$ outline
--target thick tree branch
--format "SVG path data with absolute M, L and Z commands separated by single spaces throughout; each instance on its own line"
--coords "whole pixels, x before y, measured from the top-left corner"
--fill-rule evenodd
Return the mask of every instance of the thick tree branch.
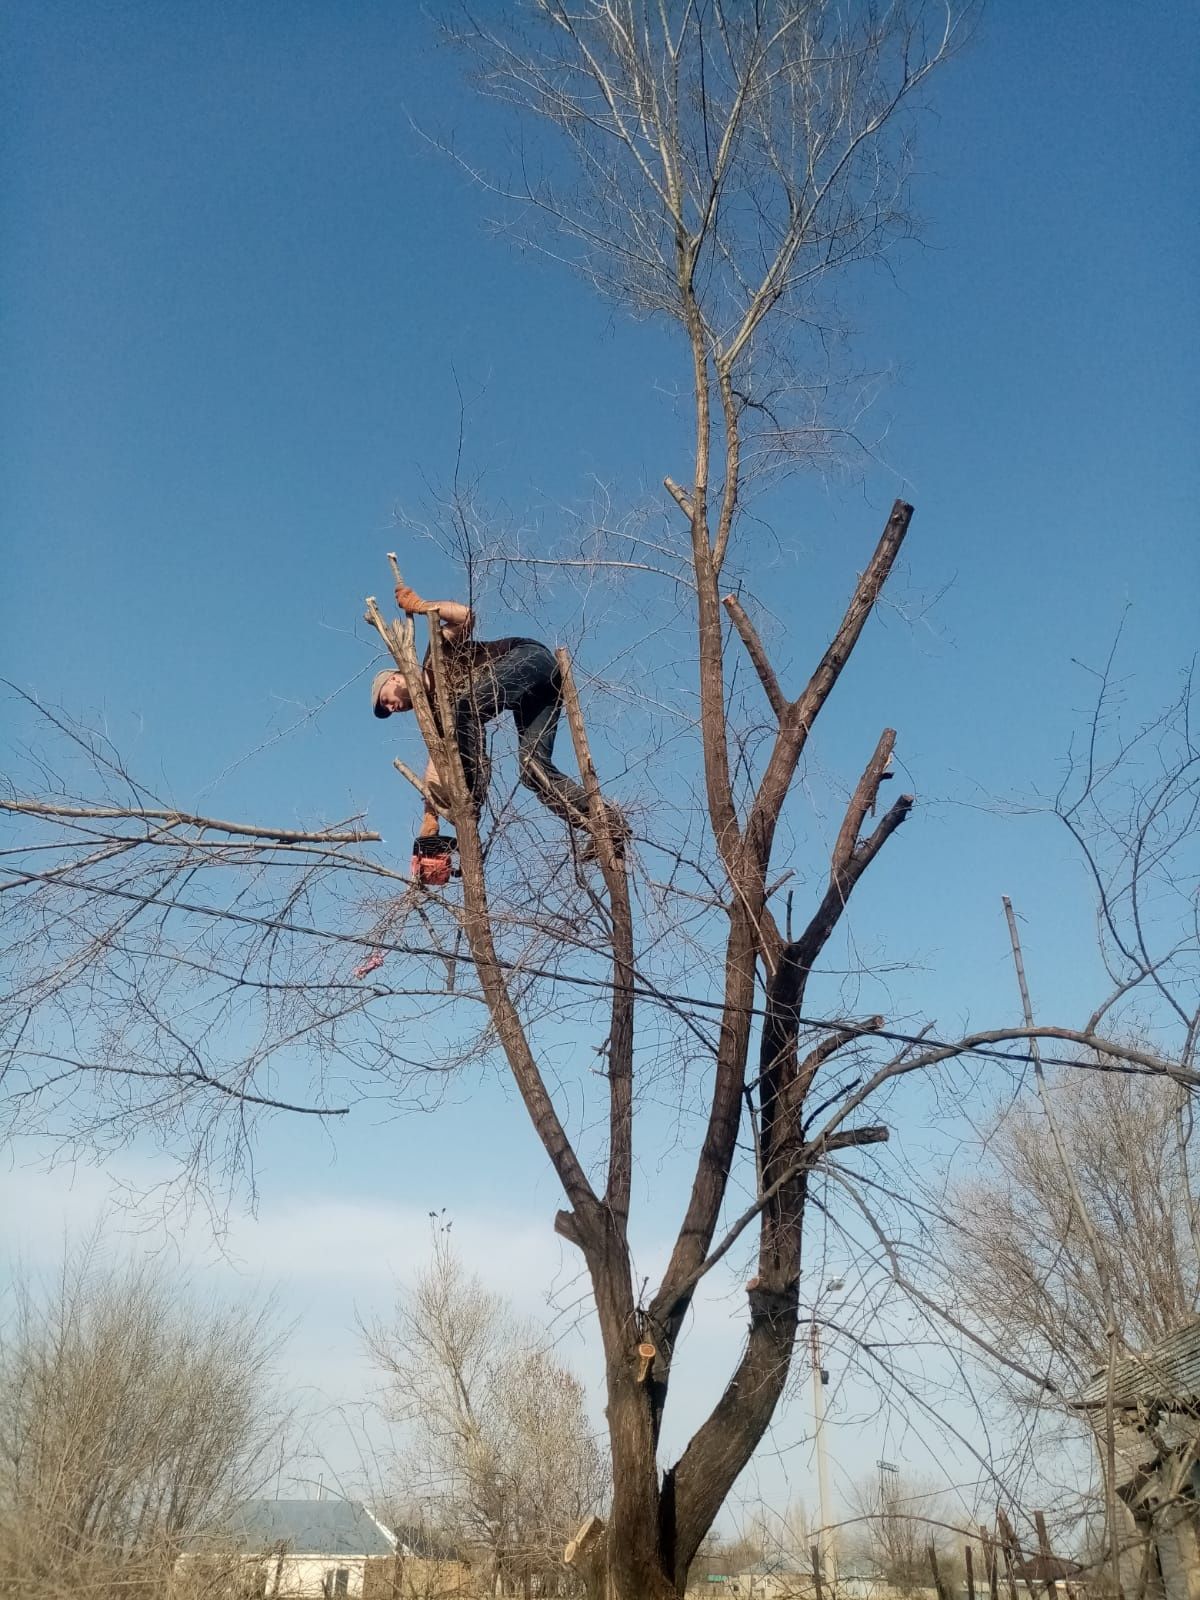
M 883 1026 L 883 1015 L 875 1015 L 861 1025 L 839 1029 L 828 1036 L 809 1052 L 800 1064 L 797 1080 L 806 1090 L 821 1065 L 854 1039 L 866 1037 Z
M 858 842 L 843 862 L 835 868 L 829 885 L 815 914 L 799 939 L 785 947 L 781 973 L 786 965 L 789 975 L 796 979 L 794 998 L 782 999 L 789 985 L 782 983 L 780 989 L 781 1003 L 801 1005 L 806 978 L 841 917 L 854 888 L 885 842 L 906 820 L 915 802 L 915 796 L 906 794 L 899 797 L 867 839 Z
M 759 1058 L 760 1135 L 765 1180 L 769 1187 L 781 1171 L 790 1168 L 800 1138 L 803 1101 L 811 1076 L 798 1084 L 795 1059 L 800 1010 L 808 974 L 843 913 L 855 885 L 890 836 L 910 814 L 914 797 L 901 796 L 866 839 L 857 838 L 861 824 L 875 803 L 890 760 L 896 734 L 886 729 L 851 796 L 834 848 L 829 888 L 801 937 L 781 949 L 769 982 Z M 688 1210 L 670 1263 L 650 1312 L 670 1339 L 688 1305 L 697 1270 L 711 1245 L 740 1119 L 745 1068 L 728 1057 L 719 1059 L 706 1142 L 701 1152 Z M 780 1199 L 771 1223 L 764 1227 L 764 1251 L 782 1258 L 790 1253 L 786 1218 L 802 1204 L 802 1197 L 771 1189 Z M 896 550 L 912 511 L 907 512 L 880 544 Z M 760 936 L 748 918 L 744 933 L 757 944 Z M 726 994 L 734 992 L 727 964 Z M 879 558 L 880 569 L 892 558 Z M 826 695 L 836 677 L 827 680 Z M 736 922 L 731 927 L 731 950 Z
M 612 922 L 613 979 L 607 1054 L 610 1106 L 608 1169 L 605 1201 L 623 1234 L 628 1221 L 633 1161 L 634 984 L 635 970 L 634 936 L 627 870 L 623 853 L 618 853 L 592 758 L 567 650 L 556 651 L 562 684 L 564 703 L 588 804 L 592 835 L 608 895 Z
M 662 1494 L 673 1510 L 675 1581 L 681 1590 L 690 1563 L 736 1480 L 768 1428 L 787 1382 L 798 1320 L 798 1285 L 795 1280 L 782 1290 L 764 1287 L 755 1280 L 748 1288 L 750 1327 L 745 1351 L 714 1410 L 693 1437 L 676 1465 L 666 1475 Z
M 260 1094 L 227 1082 L 198 1066 L 193 1068 L 157 1069 L 142 1068 L 124 1063 L 92 1062 L 42 1051 L 36 1058 L 49 1061 L 74 1073 L 161 1082 L 168 1085 L 193 1085 L 248 1105 L 322 1118 L 348 1116 L 350 1107 L 326 1107 L 306 1105 Z
M 811 729 L 834 688 L 891 571 L 911 522 L 914 507 L 897 499 L 867 569 L 861 575 L 841 623 L 800 696 L 788 706 L 757 793 L 746 829 L 746 846 L 765 873 L 778 820 Z
M 681 1291 L 691 1291 L 719 1263 L 750 1225 L 791 1181 L 813 1169 L 821 1157 L 839 1150 L 889 1142 L 891 1132 L 885 1125 L 873 1124 L 843 1130 L 805 1144 L 796 1160 L 767 1187 L 762 1189 L 756 1200 L 735 1219 L 693 1274 L 690 1282 L 681 1286 Z
M 723 603 L 741 638 L 761 683 L 770 705 L 777 717 L 782 718 L 788 706 L 788 702 L 755 628 L 750 618 L 735 595 L 729 594 L 723 598 Z
M 376 832 L 365 830 L 340 831 L 276 829 L 215 819 L 181 811 L 168 809 L 66 806 L 39 800 L 19 800 L 0 798 L 0 810 L 34 816 L 84 820 L 121 820 L 162 822 L 170 827 L 189 826 L 205 831 L 216 831 L 235 836 L 261 839 L 281 844 L 315 843 L 324 845 L 328 844 L 381 842 L 382 836 Z
M 1035 1039 L 1056 1039 L 1076 1045 L 1096 1058 L 1072 1063 L 1082 1070 L 1113 1071 L 1138 1071 L 1165 1078 L 1193 1090 L 1200 1090 L 1200 1073 L 1133 1045 L 1069 1029 L 1039 1024 L 1032 1027 L 1013 1027 L 974 1032 L 954 1041 L 938 1045 L 917 1055 L 901 1057 L 880 1067 L 844 1100 L 817 1137 L 827 1137 L 887 1082 L 995 1044 Z
M 687 519 L 689 523 L 693 520 L 695 513 L 692 502 L 688 494 L 668 476 L 663 481 L 665 487 Z
M 683 318 L 691 349 L 696 420 L 694 478 L 690 496 L 692 557 L 696 583 L 701 732 L 709 822 L 718 853 L 734 890 L 725 955 L 724 1007 L 708 1120 L 685 1215 L 668 1266 L 649 1313 L 663 1331 L 662 1346 L 669 1352 L 687 1307 L 674 1288 L 701 1262 L 711 1241 L 725 1191 L 742 1111 L 742 1095 L 750 1034 L 748 1020 L 754 997 L 755 968 L 765 896 L 765 864 L 756 872 L 747 869 L 740 846 L 740 830 L 732 796 L 717 569 L 708 537 L 708 489 L 711 440 L 709 334 L 695 295 L 692 259 L 687 241 L 676 238 L 676 265 Z
M 802 1069 L 796 1060 L 801 1008 L 809 974 L 843 913 L 853 889 L 888 837 L 906 819 L 913 803 L 912 796 L 901 796 L 866 840 L 857 837 L 864 817 L 874 804 L 896 737 L 890 728 L 884 732 L 851 797 L 833 849 L 829 887 L 801 936 L 786 945 L 767 987 L 766 1016 L 761 1034 L 758 1085 L 764 1170 L 768 1185 L 782 1168 L 791 1167 L 800 1136 L 804 1100 L 817 1068 L 856 1033 L 837 1033 L 809 1055 Z

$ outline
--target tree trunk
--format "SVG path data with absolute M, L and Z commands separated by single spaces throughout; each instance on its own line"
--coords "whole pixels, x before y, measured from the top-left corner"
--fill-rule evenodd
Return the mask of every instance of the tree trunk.
M 719 1404 L 660 1486 L 657 1459 L 658 1420 L 669 1371 L 648 1371 L 638 1348 L 642 1341 L 641 1318 L 634 1304 L 627 1246 L 610 1217 L 598 1222 L 599 1239 L 590 1239 L 587 1224 L 575 1216 L 561 1228 L 583 1243 L 592 1280 L 606 1356 L 607 1418 L 611 1450 L 613 1495 L 606 1550 L 608 1600 L 675 1600 L 683 1594 L 689 1566 L 728 1492 L 769 1425 L 787 1376 L 798 1323 L 798 1277 L 792 1264 L 798 1255 L 798 1226 L 788 1229 L 789 1267 L 772 1274 L 772 1286 L 758 1281 L 749 1290 L 751 1322 L 747 1348 Z M 654 1365 L 662 1369 L 668 1354 L 660 1351 Z
M 671 1507 L 673 1572 L 678 1594 L 682 1594 L 688 1568 L 737 1478 L 746 1465 L 769 1426 L 788 1377 L 798 1322 L 799 1283 L 794 1272 L 788 1282 L 776 1286 L 755 1284 L 749 1291 L 751 1324 L 745 1352 L 716 1408 L 692 1439 L 664 1486 L 664 1499 Z
M 679 1591 L 667 1571 L 674 1551 L 661 1549 L 660 1507 L 661 1501 L 656 1460 L 649 1425 L 649 1407 L 644 1396 L 632 1392 L 632 1380 L 615 1393 L 610 1385 L 608 1413 L 613 1465 L 613 1502 L 608 1545 L 609 1600 L 674 1600 Z
M 660 1494 L 657 1463 L 657 1433 L 651 1375 L 639 1380 L 646 1367 L 638 1348 L 642 1338 L 634 1298 L 627 1245 L 612 1216 L 598 1210 L 589 1218 L 572 1218 L 589 1266 L 606 1359 L 607 1416 L 611 1455 L 613 1494 L 606 1549 L 609 1600 L 673 1600 L 677 1592 L 664 1564 L 659 1527 Z

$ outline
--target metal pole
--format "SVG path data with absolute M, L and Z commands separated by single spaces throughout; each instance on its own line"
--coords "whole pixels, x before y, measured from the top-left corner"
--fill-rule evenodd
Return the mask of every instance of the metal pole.
M 825 1411 L 825 1377 L 821 1362 L 819 1329 L 814 1315 L 810 1325 L 810 1345 L 812 1368 L 815 1449 L 817 1462 L 820 1526 L 818 1540 L 825 1576 L 831 1587 L 836 1585 L 837 1577 L 836 1531 L 832 1525 L 828 1464 L 824 1433 Z
M 1113 1384 L 1119 1335 L 1115 1303 L 1098 1236 L 1079 1187 L 1074 1167 L 1053 1108 L 1045 1078 L 1037 1037 L 1031 1033 L 1027 1043 L 1038 1090 L 1061 1169 L 1069 1187 L 1074 1208 L 1093 1254 L 1105 1306 L 1109 1380 L 1106 1411 L 1106 1449 L 1105 1472 L 1107 1539 L 1114 1594 L 1121 1595 L 1116 1486 L 1116 1456 Z M 1002 902 L 1007 922 L 1026 1028 L 1032 1030 L 1035 1024 L 1015 915 L 1010 897 L 1003 895 Z

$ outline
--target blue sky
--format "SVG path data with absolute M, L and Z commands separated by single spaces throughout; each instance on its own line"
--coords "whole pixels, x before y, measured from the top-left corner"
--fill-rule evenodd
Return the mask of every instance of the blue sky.
M 417 7 L 377 4 L 16 3 L 3 22 L 0 292 L 0 504 L 7 554 L 0 670 L 21 685 L 103 723 L 137 768 L 182 804 L 278 824 L 366 811 L 403 855 L 413 814 L 390 757 L 416 754 L 415 735 L 371 720 L 364 700 L 373 654 L 358 619 L 364 592 L 384 593 L 397 504 L 413 510 L 454 468 L 460 385 L 473 397 L 466 451 L 492 505 L 552 529 L 601 479 L 621 504 L 686 464 L 669 392 L 684 376 L 683 352 L 657 328 L 627 322 L 569 275 L 494 238 L 486 201 L 414 131 L 413 123 L 482 145 L 494 131 Z M 920 965 L 892 987 L 896 1010 L 999 1022 L 1014 1017 L 998 895 L 1011 893 L 1025 917 L 1036 1003 L 1077 1019 L 1096 993 L 1086 886 L 1064 843 L 1045 823 L 998 814 L 994 801 L 1051 788 L 1089 687 L 1073 660 L 1101 661 L 1128 607 L 1121 658 L 1131 709 L 1164 701 L 1196 645 L 1197 359 L 1196 10 L 1184 5 L 997 5 L 937 86 L 920 131 L 917 195 L 925 240 L 846 285 L 864 365 L 891 373 L 872 416 L 882 455 L 850 483 L 796 478 L 770 502 L 781 550 L 766 581 L 794 678 L 815 656 L 897 493 L 918 506 L 897 595 L 907 608 L 871 625 L 816 755 L 848 773 L 888 722 L 922 806 L 855 905 L 855 936 Z M 529 1164 L 533 1143 L 502 1085 L 465 1086 L 437 1119 L 342 1129 L 335 1144 L 275 1122 L 262 1145 L 264 1202 L 392 1208 L 402 1230 L 434 1205 L 548 1229 L 555 1187 Z M 349 1345 L 345 1304 L 380 1292 L 366 1262 L 354 1284 L 289 1290 L 333 1368 Z M 577 610 L 529 618 L 490 599 L 483 630 L 574 634 Z M 455 574 L 426 546 L 409 544 L 404 565 L 420 588 L 453 593 Z M 590 620 L 597 672 L 634 625 L 615 603 Z M 75 1216 L 62 1176 L 46 1185 L 38 1240 L 53 1240 L 56 1197 Z M 244 1250 L 266 1277 L 279 1255 L 240 1230 Z M 246 764 L 238 760 L 318 706 L 317 713 Z M 611 725 L 599 748 L 604 771 L 622 764 Z M 653 779 L 630 775 L 633 802 Z

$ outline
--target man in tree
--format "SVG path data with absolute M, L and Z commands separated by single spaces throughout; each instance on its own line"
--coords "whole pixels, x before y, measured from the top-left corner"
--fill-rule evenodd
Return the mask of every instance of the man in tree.
M 590 828 L 585 789 L 553 765 L 553 750 L 562 704 L 561 675 L 554 654 L 538 640 L 516 637 L 487 641 L 473 638 L 474 616 L 469 606 L 457 601 L 425 601 L 411 588 L 400 583 L 395 590 L 397 605 L 409 615 L 439 613 L 447 687 L 453 707 L 454 734 L 472 801 L 478 815 L 491 777 L 482 728 L 504 711 L 512 711 L 517 731 L 520 780 L 547 808 L 576 828 Z M 374 715 L 381 718 L 412 710 L 412 698 L 403 672 L 387 668 L 377 673 L 370 688 Z M 430 759 L 425 774 L 427 797 L 419 836 L 426 839 L 438 833 L 438 812 L 448 809 L 435 764 Z M 629 836 L 628 825 L 617 809 L 606 802 L 605 813 L 615 846 L 620 852 Z M 438 716 L 429 651 L 423 662 L 425 685 L 435 720 Z

